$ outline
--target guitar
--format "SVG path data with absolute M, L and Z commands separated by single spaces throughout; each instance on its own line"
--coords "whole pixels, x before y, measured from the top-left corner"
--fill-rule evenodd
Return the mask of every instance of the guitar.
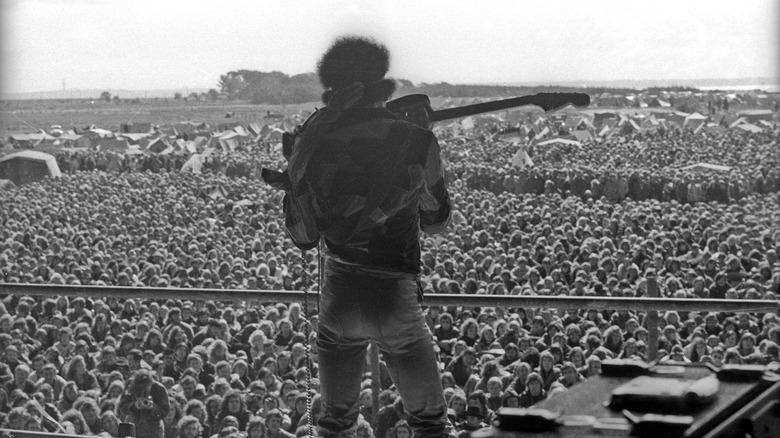
M 537 106 L 546 111 L 550 111 L 562 108 L 568 105 L 583 107 L 589 105 L 590 101 L 589 95 L 582 93 L 538 93 L 534 95 L 524 96 L 439 110 L 433 110 L 430 105 L 430 100 L 426 94 L 411 94 L 386 102 L 386 108 L 400 117 L 426 129 L 430 129 L 431 124 L 438 121 L 449 120 L 472 115 L 529 105 Z M 286 174 L 263 167 L 261 175 L 264 181 L 279 189 L 289 189 L 289 181 Z M 282 150 L 285 158 L 289 157 L 295 141 L 295 134 L 284 133 Z
M 529 105 L 537 106 L 546 111 L 553 111 L 569 105 L 580 107 L 587 107 L 590 103 L 589 95 L 582 93 L 550 93 L 544 92 L 530 95 L 439 110 L 433 110 L 430 105 L 430 100 L 426 94 L 411 94 L 386 102 L 386 108 L 397 115 L 414 123 L 423 122 L 422 126 L 428 128 L 431 123 L 495 111 Z M 427 123 L 420 119 L 427 114 Z M 424 108 L 425 114 L 421 113 Z

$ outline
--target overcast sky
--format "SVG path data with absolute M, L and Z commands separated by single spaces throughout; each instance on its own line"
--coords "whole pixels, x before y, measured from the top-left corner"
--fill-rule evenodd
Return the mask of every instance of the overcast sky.
M 484 1 L 468 0 L 332 1 L 252 0 L 0 0 L 1 27 L 0 42 L 0 86 L 3 92 L 45 91 L 67 89 L 150 89 L 215 87 L 220 74 L 236 69 L 276 70 L 291 74 L 314 71 L 318 58 L 336 36 L 354 34 L 373 36 L 388 45 L 392 55 L 390 76 L 419 82 L 502 83 L 646 79 L 656 80 L 714 78 L 780 77 L 780 2 L 773 0 L 657 0 L 651 1 L 597 0 Z

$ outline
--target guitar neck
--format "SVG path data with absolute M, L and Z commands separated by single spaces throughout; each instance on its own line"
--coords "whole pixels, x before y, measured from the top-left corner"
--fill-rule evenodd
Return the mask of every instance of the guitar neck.
M 489 112 L 496 111 L 528 105 L 540 105 L 544 99 L 533 95 L 518 97 L 495 101 L 473 104 L 460 107 L 437 110 L 433 111 L 430 117 L 430 122 L 435 122 L 453 119 L 475 115 Z

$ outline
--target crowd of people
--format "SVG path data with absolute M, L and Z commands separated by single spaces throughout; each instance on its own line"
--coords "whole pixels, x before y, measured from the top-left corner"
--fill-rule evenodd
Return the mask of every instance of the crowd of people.
M 112 173 L 143 172 L 159 173 L 164 172 L 178 172 L 190 158 L 191 154 L 127 154 L 110 151 L 88 151 L 61 149 L 53 152 L 61 172 L 70 173 L 82 171 L 90 172 L 95 170 Z M 266 152 L 258 153 L 272 148 L 272 144 L 264 143 L 243 142 L 234 150 L 229 152 L 213 149 L 207 153 L 202 162 L 202 170 L 211 172 L 223 174 L 231 178 L 243 178 L 259 179 L 261 167 L 273 164 Z
M 778 204 L 780 157 L 776 134 L 729 133 L 715 138 L 681 133 L 600 140 L 577 147 L 529 147 L 536 167 L 520 171 L 508 165 L 517 148 L 475 132 L 465 142 L 441 137 L 455 212 L 447 233 L 423 239 L 423 293 L 604 296 L 630 297 L 647 295 L 647 275 L 656 275 L 663 298 L 777 300 L 780 293 L 780 229 Z M 0 427 L 119 437 L 122 422 L 134 423 L 138 437 L 287 437 L 312 435 L 319 411 L 316 352 L 307 368 L 307 350 L 317 338 L 317 317 L 298 304 L 138 299 L 113 294 L 103 299 L 7 295 L 0 306 Z M 296 249 L 282 229 L 282 195 L 259 180 L 256 167 L 281 165 L 279 153 L 249 146 L 234 153 L 216 154 L 200 174 L 178 172 L 179 162 L 154 166 L 125 165 L 140 159 L 125 159 L 119 168 L 110 168 L 98 153 L 58 157 L 64 175 L 0 193 L 0 281 L 10 283 L 275 290 L 317 289 L 317 254 Z M 643 312 L 584 309 L 577 311 L 525 308 L 427 307 L 425 314 L 435 342 L 454 434 L 464 434 L 488 424 L 500 406 L 527 407 L 560 393 L 599 373 L 601 362 L 610 358 L 646 359 L 648 334 Z M 777 313 L 671 312 L 663 313 L 658 356 L 665 361 L 764 364 L 779 360 L 780 322 Z M 362 384 L 360 438 L 411 438 L 402 403 L 380 363 L 380 410 L 373 411 L 370 373 Z M 735 167 L 726 175 L 678 172 L 678 167 L 704 160 Z
M 650 133 L 639 133 L 630 137 L 618 136 L 588 141 L 579 146 L 571 143 L 534 144 L 527 148 L 529 156 L 545 165 L 522 170 L 508 165 L 518 147 L 509 143 L 492 143 L 487 135 L 482 135 L 482 142 L 449 142 L 443 151 L 458 164 L 449 169 L 460 179 L 464 179 L 470 188 L 498 193 L 505 191 L 517 194 L 541 194 L 551 190 L 566 196 L 605 198 L 614 203 L 629 198 L 633 200 L 654 199 L 661 201 L 675 200 L 681 203 L 710 202 L 728 203 L 740 200 L 748 195 L 780 192 L 780 156 L 777 152 L 778 133 L 774 132 L 748 134 L 739 130 L 732 130 L 720 135 L 710 134 L 695 134 L 688 130 L 676 130 Z M 703 163 L 724 166 L 732 170 L 703 173 L 699 170 L 683 168 Z

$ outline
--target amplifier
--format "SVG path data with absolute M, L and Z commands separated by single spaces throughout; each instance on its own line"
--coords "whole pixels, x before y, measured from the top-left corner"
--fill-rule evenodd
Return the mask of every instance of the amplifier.
M 558 394 L 528 409 L 502 408 L 497 412 L 495 425 L 473 432 L 472 437 L 481 438 L 558 437 L 575 436 L 579 438 L 612 436 L 625 437 L 629 436 L 675 438 L 755 437 L 780 438 L 780 368 L 774 364 L 767 366 L 727 365 L 720 369 L 697 364 L 655 366 L 629 361 L 605 361 L 602 375 L 592 377 L 574 386 L 567 392 Z

